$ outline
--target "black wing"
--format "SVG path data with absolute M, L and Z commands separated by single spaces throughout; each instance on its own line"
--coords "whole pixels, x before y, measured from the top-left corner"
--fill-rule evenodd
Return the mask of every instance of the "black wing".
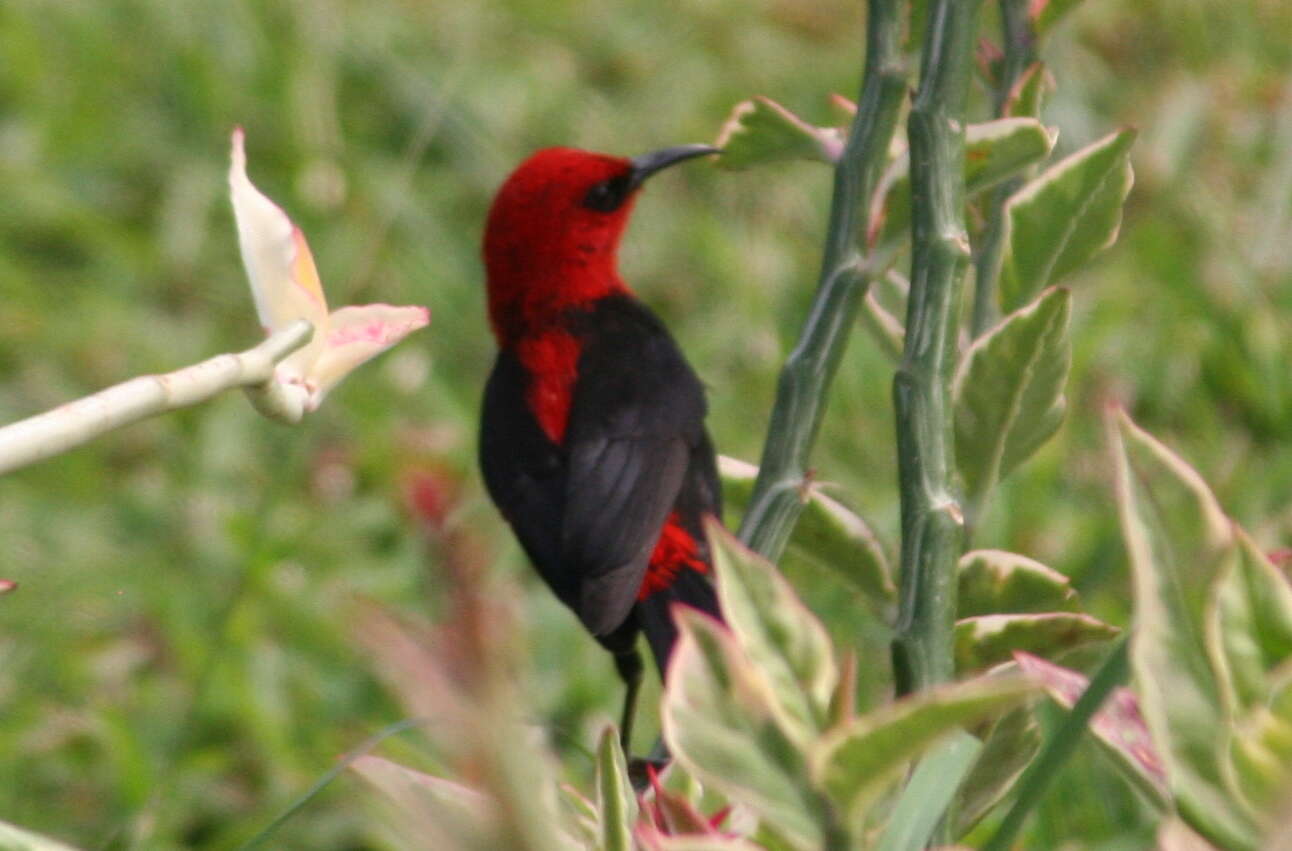
M 706 409 L 702 386 L 662 324 L 646 308 L 628 297 L 609 297 L 578 318 L 576 332 L 584 344 L 563 447 L 546 438 L 524 400 L 527 380 L 523 367 L 510 352 L 501 351 L 486 388 L 480 440 L 480 463 L 488 490 L 542 577 L 594 635 L 605 636 L 623 623 L 632 608 L 660 530 L 679 496 L 696 448 L 705 440 L 703 421 Z
M 578 576 L 579 596 L 573 607 L 593 635 L 604 636 L 623 623 L 632 608 L 662 526 L 676 502 L 695 450 L 705 439 L 703 424 L 706 408 L 702 385 L 661 323 L 645 307 L 628 298 L 614 297 L 603 300 L 590 314 L 565 441 L 568 453 L 561 546 L 562 567 Z
M 560 535 L 565 499 L 565 453 L 546 437 L 525 402 L 527 379 L 525 371 L 514 355 L 507 351 L 500 351 L 485 389 L 479 445 L 479 460 L 486 487 L 530 559 L 560 599 L 572 606 L 578 592 L 577 583 L 571 584 L 560 570 Z

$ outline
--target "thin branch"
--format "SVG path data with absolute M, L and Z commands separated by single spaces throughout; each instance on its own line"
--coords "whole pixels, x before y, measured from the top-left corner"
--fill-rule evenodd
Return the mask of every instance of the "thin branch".
M 304 396 L 292 393 L 292 389 L 272 380 L 276 365 L 311 339 L 314 329 L 308 321 L 298 320 L 249 350 L 236 354 L 223 354 L 175 372 L 139 377 L 0 429 L 0 475 L 69 450 L 111 430 L 158 414 L 198 404 L 234 387 L 247 388 L 257 409 L 275 418 L 298 421 L 303 411 Z
M 802 508 L 801 492 L 808 473 L 808 458 L 824 412 L 828 389 L 844 350 L 862 297 L 874 270 L 863 256 L 860 236 L 871 229 L 866 208 L 886 159 L 906 83 L 897 0 L 868 0 L 866 60 L 857 110 L 844 151 L 835 167 L 834 191 L 816 296 L 798 342 L 782 369 L 754 492 L 740 529 L 741 540 L 774 562 L 779 558 Z
M 879 303 L 873 291 L 866 293 L 862 307 L 862 320 L 871 332 L 873 337 L 883 352 L 895 365 L 900 362 L 904 345 L 904 330 L 899 320 Z
M 913 255 L 903 360 L 894 379 L 901 514 L 901 585 L 893 651 L 894 674 L 899 695 L 921 690 L 954 677 L 952 640 L 956 602 L 956 564 L 963 547 L 963 517 L 953 488 L 954 452 L 950 384 L 955 365 L 958 309 L 970 252 L 964 219 L 964 128 L 977 0 L 937 0 L 932 5 L 925 34 L 919 86 L 908 121 L 911 161 Z

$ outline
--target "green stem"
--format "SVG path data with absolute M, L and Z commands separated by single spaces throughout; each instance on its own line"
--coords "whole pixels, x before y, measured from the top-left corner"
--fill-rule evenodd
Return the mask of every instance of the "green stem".
M 824 412 L 828 388 L 839 363 L 872 271 L 862 259 L 861 236 L 869 230 L 869 202 L 885 162 L 906 84 L 897 0 L 868 0 L 866 59 L 857 112 L 845 147 L 835 169 L 833 198 L 816 295 L 798 342 L 783 366 L 755 487 L 739 533 L 744 543 L 774 561 L 779 558 L 802 508 L 801 490 L 808 476 L 807 460 Z
M 1019 791 L 1013 805 L 991 839 L 982 846 L 983 851 L 1005 851 L 1011 847 L 1027 816 L 1039 801 L 1063 764 L 1075 749 L 1091 719 L 1114 689 L 1126 680 L 1129 674 L 1128 639 L 1123 636 L 1104 662 L 1062 723 L 1020 777 L 1015 786 Z
M 993 299 L 1000 270 L 1004 232 L 1003 216 L 1005 203 L 1023 184 L 1022 178 L 1014 177 L 997 187 L 992 195 L 987 216 L 987 224 L 983 231 L 975 258 L 975 289 L 971 325 L 972 336 L 976 338 L 987 331 L 995 317 Z M 993 110 L 996 117 L 1004 117 L 1009 95 L 1025 70 L 1035 60 L 1035 35 L 1028 12 L 1028 0 L 999 0 L 1004 40 L 1004 55 L 998 87 L 993 95 Z
M 1010 94 L 1024 72 L 1035 60 L 1035 47 L 1036 39 L 1028 9 L 1030 0 L 999 0 L 1000 13 L 1004 40 L 1004 58 L 998 87 L 994 93 L 993 108 L 995 115 L 1003 118 Z
M 954 678 L 952 642 L 956 602 L 956 563 L 963 548 L 963 517 L 953 489 L 954 449 L 949 385 L 955 365 L 958 309 L 970 252 L 964 221 L 964 127 L 977 0 L 935 0 L 930 10 L 923 51 L 920 82 L 908 122 L 911 167 L 913 255 L 903 358 L 894 379 L 901 514 L 901 587 L 893 650 L 894 674 L 899 695 L 914 692 Z

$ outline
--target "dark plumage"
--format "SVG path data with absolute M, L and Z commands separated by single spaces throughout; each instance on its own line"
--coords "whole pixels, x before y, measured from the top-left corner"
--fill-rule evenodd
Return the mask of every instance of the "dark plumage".
M 547 149 L 524 162 L 497 193 L 486 231 L 484 253 L 488 278 L 490 317 L 500 349 L 485 391 L 480 438 L 480 465 L 490 494 L 543 579 L 615 659 L 629 687 L 623 730 L 626 744 L 641 665 L 634 643 L 643 630 L 662 672 L 676 637 L 669 608 L 677 601 L 719 615 L 701 523 L 705 514 L 720 516 L 720 490 L 712 445 L 703 425 L 707 405 L 701 383 L 658 318 L 629 292 L 616 273 L 616 249 L 641 180 L 666 165 L 710 150 L 694 146 L 628 160 L 566 149 Z

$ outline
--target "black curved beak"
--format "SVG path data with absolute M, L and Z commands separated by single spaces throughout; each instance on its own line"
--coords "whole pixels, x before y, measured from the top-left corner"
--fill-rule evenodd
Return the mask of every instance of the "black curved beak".
M 692 158 L 721 153 L 720 149 L 704 144 L 689 144 L 666 148 L 641 155 L 631 159 L 631 170 L 629 174 L 630 189 L 638 187 L 650 176 L 668 167 Z

